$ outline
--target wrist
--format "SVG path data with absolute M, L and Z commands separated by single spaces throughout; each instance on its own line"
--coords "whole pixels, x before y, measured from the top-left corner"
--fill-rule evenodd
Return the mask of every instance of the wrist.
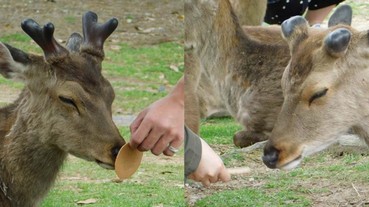
M 171 99 L 172 102 L 176 103 L 182 107 L 184 108 L 184 98 L 183 94 L 177 92 L 173 92 L 169 94 L 168 94 L 167 98 Z
M 169 98 L 180 105 L 180 106 L 184 107 L 184 78 L 182 77 L 178 82 L 177 84 L 171 92 L 167 97 Z

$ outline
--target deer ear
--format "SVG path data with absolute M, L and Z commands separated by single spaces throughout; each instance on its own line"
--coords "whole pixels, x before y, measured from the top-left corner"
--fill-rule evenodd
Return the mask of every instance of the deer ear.
M 346 52 L 350 42 L 351 38 L 351 32 L 348 30 L 344 28 L 338 28 L 327 35 L 324 40 L 324 47 L 327 52 L 331 55 L 335 57 L 342 57 Z
M 299 16 L 294 16 L 284 21 L 281 26 L 283 38 L 288 42 L 290 49 L 291 52 L 293 53 L 295 47 L 303 40 L 307 38 L 308 34 L 308 23 L 303 17 Z
M 335 11 L 331 16 L 328 22 L 328 27 L 331 27 L 339 24 L 350 25 L 351 25 L 352 19 L 352 8 L 348 5 L 343 5 L 339 7 L 335 10 Z
M 11 46 L 6 44 L 0 43 L 0 74 L 4 76 L 6 78 L 11 78 L 24 79 L 23 74 L 23 73 L 26 69 L 27 65 L 30 61 L 27 53 L 24 52 Z

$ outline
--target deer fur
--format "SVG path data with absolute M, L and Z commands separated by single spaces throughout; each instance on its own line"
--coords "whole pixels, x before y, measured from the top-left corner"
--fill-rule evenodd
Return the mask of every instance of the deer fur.
M 0 207 L 31 207 L 38 206 L 53 184 L 62 165 L 68 153 L 89 161 L 95 161 L 104 168 L 113 169 L 116 155 L 121 146 L 125 143 L 112 119 L 111 105 L 114 98 L 114 92 L 112 86 L 101 74 L 101 63 L 104 57 L 102 46 L 105 39 L 115 28 L 105 28 L 117 25 L 115 18 L 104 25 L 96 25 L 97 15 L 89 12 L 83 16 L 90 20 L 85 21 L 84 38 L 77 34 L 73 34 L 68 42 L 67 48 L 60 46 L 52 36 L 54 29 L 52 24 L 46 24 L 42 30 L 33 20 L 26 20 L 22 23 L 22 27 L 36 42 L 44 50 L 44 56 L 24 52 L 9 45 L 0 43 L 0 73 L 7 78 L 16 78 L 23 81 L 25 85 L 17 100 L 13 103 L 0 109 Z M 92 34 L 88 31 L 91 21 L 96 30 Z M 42 39 L 41 33 L 50 38 Z M 99 31 L 103 33 L 101 38 Z
M 207 78 L 206 74 L 201 73 L 201 79 L 198 86 L 196 90 L 197 98 L 199 103 L 200 117 L 205 118 L 229 116 L 230 115 L 222 100 L 220 98 L 219 94 L 215 91 Z M 235 13 L 238 18 L 240 25 L 252 25 L 254 26 L 262 24 L 265 14 L 266 10 L 267 2 L 266 0 L 231 0 L 230 2 L 235 11 Z M 199 67 L 199 63 L 195 64 L 193 59 L 190 67 Z M 190 107 L 192 108 L 188 110 L 193 110 L 194 107 Z M 194 127 L 195 133 L 197 127 Z
M 347 25 L 339 25 L 318 33 L 308 33 L 306 20 L 301 17 L 295 17 L 283 22 L 283 33 L 291 49 L 291 59 L 283 75 L 282 83 L 284 95 L 283 106 L 270 139 L 265 147 L 263 160 L 266 165 L 271 168 L 291 169 L 297 167 L 305 157 L 322 150 L 336 142 L 340 136 L 345 134 L 349 131 L 363 139 L 369 144 L 368 118 L 369 112 L 369 97 L 368 93 L 369 85 L 369 31 L 360 32 Z
M 267 139 L 267 133 L 271 131 L 283 100 L 280 85 L 280 80 L 285 66 L 289 59 L 288 45 L 282 41 L 280 34 L 280 30 L 273 27 L 269 30 L 262 27 L 249 27 L 242 29 L 236 17 L 228 0 L 219 0 L 219 7 L 214 1 L 188 0 L 185 1 L 186 23 L 186 40 L 187 46 L 192 45 L 193 49 L 187 50 L 190 55 L 196 56 L 200 61 L 200 67 L 207 76 L 210 81 L 210 83 L 223 101 L 229 113 L 239 121 L 245 127 L 245 131 L 241 132 L 235 136 L 234 142 L 238 146 L 247 146 L 255 142 Z M 267 31 L 270 35 L 260 35 L 260 37 L 268 39 L 263 41 L 248 35 L 250 29 L 252 35 L 262 31 Z

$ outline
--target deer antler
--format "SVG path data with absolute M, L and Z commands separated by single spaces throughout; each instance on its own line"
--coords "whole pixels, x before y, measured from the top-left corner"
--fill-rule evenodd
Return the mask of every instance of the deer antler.
M 46 60 L 50 62 L 54 61 L 52 59 L 56 57 L 63 57 L 68 54 L 68 51 L 63 47 L 59 44 L 57 42 L 54 38 L 53 36 L 54 30 L 54 25 L 51 23 L 46 24 L 42 29 L 39 24 L 33 20 L 31 19 L 25 19 L 21 24 L 22 29 L 41 47 L 45 55 Z
M 83 26 L 84 45 L 84 49 L 88 52 L 96 56 L 103 58 L 104 56 L 103 46 L 104 42 L 117 27 L 118 25 L 118 21 L 115 17 L 109 20 L 103 24 L 99 24 L 97 23 L 98 17 L 96 13 L 90 11 L 86 13 L 85 13 L 82 20 Z

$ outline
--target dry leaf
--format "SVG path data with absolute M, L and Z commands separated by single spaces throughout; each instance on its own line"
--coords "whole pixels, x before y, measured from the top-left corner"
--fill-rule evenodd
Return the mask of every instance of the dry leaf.
M 169 68 L 174 71 L 177 72 L 179 72 L 179 70 L 178 66 L 174 65 L 170 65 Z
M 185 16 L 183 15 L 179 15 L 176 17 L 180 20 L 184 20 Z
M 91 198 L 83 201 L 78 201 L 77 204 L 82 205 L 89 204 L 93 204 L 97 202 L 97 199 Z

